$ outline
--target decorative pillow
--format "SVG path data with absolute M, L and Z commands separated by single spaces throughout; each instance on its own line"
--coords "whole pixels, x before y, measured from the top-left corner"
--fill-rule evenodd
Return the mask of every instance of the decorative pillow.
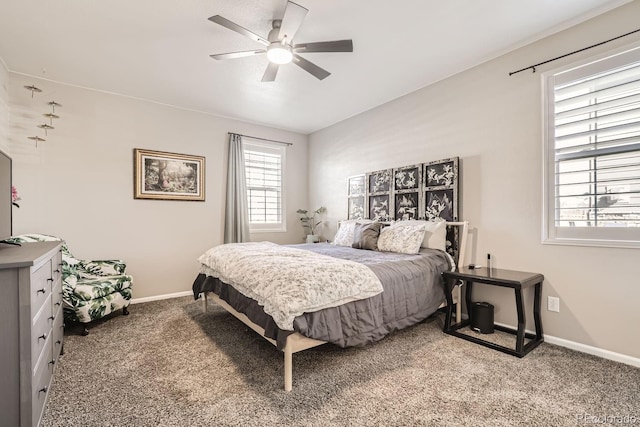
M 399 226 L 396 225 L 383 228 L 378 239 L 378 251 L 403 253 L 408 254 L 418 254 L 425 234 L 425 224 L 407 225 Z
M 446 220 L 436 221 L 412 220 L 406 221 L 399 221 L 393 224 L 392 227 L 404 226 L 408 225 L 413 226 L 424 224 L 425 226 L 425 235 L 421 247 L 424 248 L 438 249 L 446 252 Z
M 363 224 L 358 223 L 355 227 L 352 247 L 358 249 L 373 250 L 377 250 L 377 244 L 382 224 L 378 222 L 374 222 Z
M 446 252 L 446 235 L 447 231 L 446 226 L 446 221 L 426 221 L 425 230 L 425 235 L 421 247 L 425 248 L 438 249 Z
M 340 224 L 336 234 L 334 240 L 333 244 L 337 246 L 347 246 L 351 247 L 354 241 L 354 236 L 356 224 L 356 221 L 342 221 Z

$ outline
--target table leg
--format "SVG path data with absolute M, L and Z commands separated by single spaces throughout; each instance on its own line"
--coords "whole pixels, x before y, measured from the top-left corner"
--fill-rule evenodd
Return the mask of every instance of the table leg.
M 453 289 L 449 284 L 447 280 L 443 280 L 444 284 L 445 295 L 447 304 L 446 306 L 444 330 L 445 332 L 449 330 L 451 326 L 452 313 L 453 307 L 453 299 L 451 294 Z M 452 280 L 452 283 L 455 284 L 455 280 Z M 459 319 L 456 320 L 459 321 Z
M 518 320 L 517 336 L 516 343 L 516 352 L 522 353 L 524 345 L 525 331 L 525 327 L 526 321 L 524 308 L 523 304 L 523 300 L 522 289 L 517 289 L 516 287 L 515 292 L 516 304 Z
M 471 322 L 472 302 L 472 281 L 465 281 L 466 289 L 465 295 L 465 299 L 468 317 L 469 322 Z
M 541 294 L 542 282 L 535 284 L 534 303 L 534 318 L 536 334 L 536 339 L 538 340 L 542 338 L 543 334 L 541 316 Z

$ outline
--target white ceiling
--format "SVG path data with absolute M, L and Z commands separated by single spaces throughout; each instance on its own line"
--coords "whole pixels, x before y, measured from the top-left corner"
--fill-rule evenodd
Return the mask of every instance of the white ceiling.
M 75 0 L 52 1 L 31 0 L 0 0 L 0 56 L 10 71 L 44 78 L 59 82 L 111 92 L 308 134 L 367 110 L 628 2 L 629 0 L 404 0 L 296 0 L 310 10 L 294 40 L 298 43 L 353 38 L 354 53 L 311 53 L 302 55 L 333 74 L 321 82 L 293 64 L 281 67 L 275 82 L 264 83 L 260 81 L 267 64 L 265 55 L 221 61 L 210 59 L 209 54 L 262 48 L 255 42 L 209 21 L 208 17 L 218 14 L 264 37 L 271 28 L 271 20 L 282 17 L 286 0 Z M 534 62 L 548 58 L 530 58 Z

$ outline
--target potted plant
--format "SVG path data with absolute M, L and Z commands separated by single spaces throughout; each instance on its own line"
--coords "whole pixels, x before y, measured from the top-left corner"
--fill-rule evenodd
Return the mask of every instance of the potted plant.
M 322 206 L 314 211 L 310 212 L 304 209 L 298 209 L 297 213 L 301 215 L 300 220 L 303 227 L 308 233 L 306 239 L 307 243 L 314 243 L 319 241 L 319 235 L 316 234 L 317 227 L 322 224 L 323 220 L 317 220 L 316 217 L 320 215 L 326 211 L 325 207 Z

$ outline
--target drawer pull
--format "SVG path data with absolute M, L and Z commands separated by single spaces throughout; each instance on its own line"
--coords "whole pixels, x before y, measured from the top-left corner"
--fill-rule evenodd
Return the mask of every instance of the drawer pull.
M 38 393 L 42 393 L 42 392 L 46 393 L 48 391 L 48 387 L 46 386 L 44 387 L 38 391 Z
M 47 289 L 43 288 L 36 291 L 38 292 L 35 293 L 39 294 L 37 293 L 43 293 L 43 294 L 47 291 L 45 290 Z
M 47 281 L 52 282 L 55 280 L 52 278 L 48 278 Z
M 61 340 L 57 340 L 56 343 L 56 345 L 60 345 L 62 343 Z
M 62 303 L 59 301 L 57 302 L 53 305 L 58 306 Z
M 55 360 L 51 360 L 49 363 L 49 364 L 54 365 L 55 365 L 56 361 Z
M 42 335 L 38 337 L 38 341 L 39 340 L 41 339 L 46 340 L 47 336 L 47 334 L 45 333 L 43 334 Z
M 53 270 L 55 271 L 53 272 L 60 273 L 60 269 L 55 269 L 57 270 Z
M 55 319 L 55 316 L 50 316 L 48 319 L 52 321 L 56 320 Z

